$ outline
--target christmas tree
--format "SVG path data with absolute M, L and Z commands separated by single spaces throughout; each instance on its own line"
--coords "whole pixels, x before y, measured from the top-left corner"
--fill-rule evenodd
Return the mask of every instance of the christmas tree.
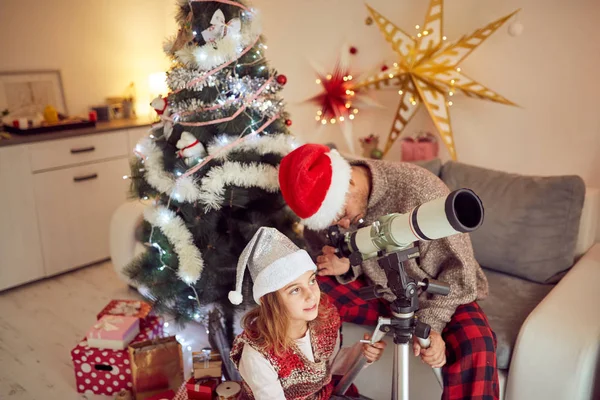
M 232 336 L 233 305 L 228 301 L 228 292 L 234 289 L 238 256 L 260 226 L 273 226 L 297 242 L 294 217 L 287 211 L 279 190 L 277 168 L 282 158 L 293 149 L 293 139 L 287 130 L 291 123 L 277 94 L 286 82 L 286 77 L 269 68 L 264 52 L 267 47 L 261 35 L 258 12 L 239 1 L 228 0 L 208 1 L 179 1 L 177 18 L 180 28 L 177 34 L 165 42 L 164 49 L 173 62 L 166 78 L 170 91 L 167 97 L 155 99 L 152 104 L 160 116 L 160 122 L 154 125 L 149 136 L 136 145 L 131 177 L 134 195 L 151 203 L 144 212 L 144 223 L 138 235 L 148 250 L 126 267 L 126 273 L 143 288 L 160 312 L 168 312 L 180 323 L 203 318 L 207 308 L 218 307 L 225 318 L 228 336 Z M 250 279 L 245 279 L 244 300 L 252 299 Z

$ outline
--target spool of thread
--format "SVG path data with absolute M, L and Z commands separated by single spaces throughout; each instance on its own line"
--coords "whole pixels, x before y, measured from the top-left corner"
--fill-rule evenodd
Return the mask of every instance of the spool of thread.
M 238 399 L 241 392 L 241 387 L 239 383 L 231 381 L 226 381 L 218 385 L 216 389 L 217 398 L 220 400 L 233 400 Z

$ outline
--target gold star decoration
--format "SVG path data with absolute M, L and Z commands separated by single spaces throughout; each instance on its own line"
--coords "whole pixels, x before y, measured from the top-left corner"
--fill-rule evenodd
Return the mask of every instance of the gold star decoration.
M 391 68 L 360 80 L 353 87 L 354 91 L 360 88 L 374 89 L 397 88 L 400 96 L 400 103 L 396 112 L 394 121 L 384 149 L 384 155 L 388 152 L 419 107 L 424 104 L 452 158 L 456 160 L 456 152 L 448 107 L 452 105 L 452 97 L 459 92 L 467 96 L 496 102 L 509 105 L 515 104 L 464 74 L 458 65 L 520 9 L 449 44 L 443 33 L 443 0 L 431 0 L 423 27 L 415 26 L 418 31 L 416 37 L 410 35 L 395 25 L 368 5 L 369 12 L 388 42 L 392 44 L 393 50 L 399 55 L 399 61 Z

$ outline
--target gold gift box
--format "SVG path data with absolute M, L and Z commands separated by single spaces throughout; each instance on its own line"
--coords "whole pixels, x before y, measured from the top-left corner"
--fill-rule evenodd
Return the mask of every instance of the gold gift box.
M 208 377 L 213 378 L 221 378 L 222 374 L 222 360 L 218 352 L 211 352 L 211 354 L 207 356 L 204 352 L 192 352 L 193 370 L 195 379 L 206 378 Z

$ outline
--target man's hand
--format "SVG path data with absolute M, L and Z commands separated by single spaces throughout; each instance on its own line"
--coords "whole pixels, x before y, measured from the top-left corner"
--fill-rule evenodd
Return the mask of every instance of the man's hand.
M 376 361 L 380 359 L 386 346 L 386 342 L 380 341 L 373 344 L 373 345 L 364 343 L 363 346 L 362 351 L 368 362 L 371 363 Z M 365 340 L 370 340 L 370 336 L 367 332 L 363 336 Z
M 441 368 L 446 362 L 445 348 L 445 343 L 440 334 L 432 330 L 430 332 L 430 347 L 426 349 L 422 349 L 415 335 L 413 338 L 413 350 L 416 357 L 420 355 L 422 360 L 433 368 Z
M 350 262 L 348 258 L 339 258 L 335 253 L 335 248 L 328 246 L 324 246 L 322 250 L 323 255 L 317 257 L 318 275 L 322 276 L 329 275 L 342 275 L 348 272 L 350 267 Z

